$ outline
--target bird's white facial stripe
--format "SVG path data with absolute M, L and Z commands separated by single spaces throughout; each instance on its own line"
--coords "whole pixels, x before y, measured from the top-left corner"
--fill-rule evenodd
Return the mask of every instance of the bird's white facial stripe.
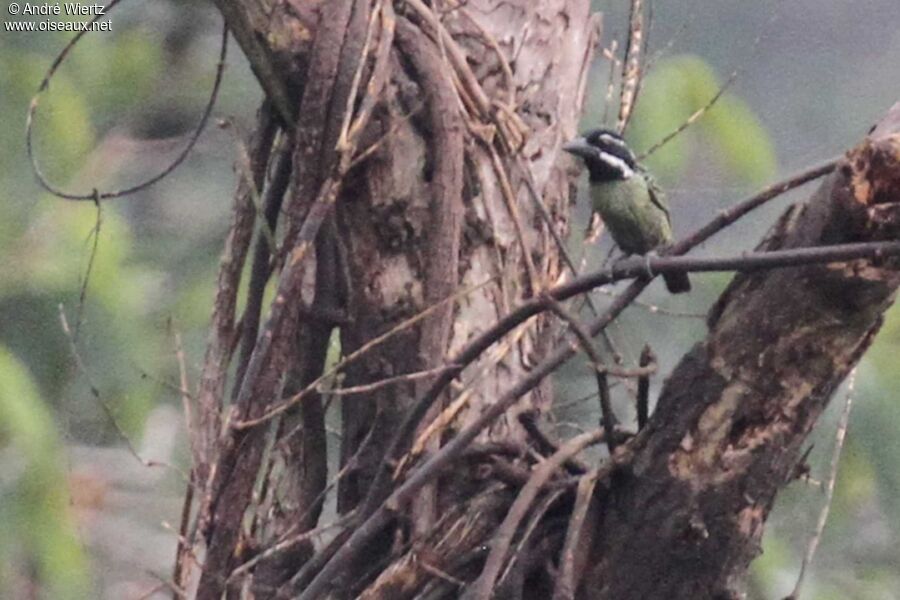
M 622 159 L 609 153 L 600 150 L 598 154 L 600 159 L 601 160 L 622 174 L 622 179 L 630 179 L 634 174 L 633 169 Z
M 603 133 L 599 135 L 598 139 L 613 145 L 615 145 L 630 151 L 624 141 L 620 138 L 608 133 Z

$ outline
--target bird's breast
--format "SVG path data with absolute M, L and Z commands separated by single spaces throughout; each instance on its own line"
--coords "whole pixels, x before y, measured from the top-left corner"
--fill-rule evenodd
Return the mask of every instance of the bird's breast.
M 594 210 L 599 213 L 616 244 L 625 252 L 631 254 L 643 254 L 661 245 L 671 241 L 672 236 L 667 214 L 655 204 L 651 198 L 646 182 L 640 177 L 636 176 L 622 181 L 593 183 L 591 187 L 591 196 Z

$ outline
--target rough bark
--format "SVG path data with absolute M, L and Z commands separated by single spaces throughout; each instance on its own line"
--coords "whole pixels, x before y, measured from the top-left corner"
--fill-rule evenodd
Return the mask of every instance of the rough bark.
M 592 32 L 586 2 L 467 2 L 465 9 L 445 14 L 442 23 L 466 52 L 466 65 L 477 78 L 479 91 L 448 89 L 442 81 L 455 71 L 442 56 L 434 24 L 414 13 L 398 24 L 398 48 L 390 93 L 377 119 L 372 141 L 384 135 L 382 146 L 356 173 L 338 210 L 343 239 L 347 241 L 353 291 L 353 326 L 342 331 L 344 347 L 349 351 L 451 293 L 457 287 L 468 288 L 495 276 L 497 283 L 475 291 L 426 322 L 421 339 L 418 330 L 409 330 L 365 357 L 347 372 L 349 386 L 435 365 L 484 326 L 497 320 L 535 287 L 550 286 L 560 272 L 552 238 L 535 213 L 522 177 L 512 166 L 513 155 L 521 153 L 560 229 L 565 227 L 569 181 L 559 161 L 559 144 L 575 129 Z M 402 384 L 357 397 L 344 404 L 344 463 L 355 454 L 363 438 L 369 434 L 368 447 L 340 492 L 340 510 L 347 510 L 360 500 L 406 408 L 422 385 Z M 477 382 L 467 376 L 470 411 L 476 412 L 522 374 L 537 352 L 540 326 L 531 326 L 472 370 L 490 369 L 492 375 Z M 528 140 L 521 151 L 503 153 L 477 136 L 498 128 L 496 120 L 505 117 L 503 109 L 516 115 Z M 514 48 L 520 48 L 516 71 L 506 72 L 502 63 L 514 56 Z M 499 436 L 517 425 L 513 415 L 498 426 Z M 523 409 L 535 403 L 545 409 L 548 399 L 528 398 L 522 401 Z M 509 197 L 505 199 L 501 177 L 510 177 Z M 479 107 L 478 93 L 487 94 L 487 107 Z M 519 220 L 525 235 L 518 237 L 514 220 Z M 500 175 L 490 152 L 499 153 Z M 462 191 L 460 206 L 448 200 Z M 454 243 L 460 249 L 457 263 Z
M 321 21 L 334 26 L 321 28 L 310 52 L 309 79 L 304 84 L 296 127 L 291 127 L 295 141 L 291 186 L 283 206 L 287 221 L 283 242 L 285 256 L 268 318 L 254 346 L 221 436 L 200 512 L 201 528 L 208 550 L 198 589 L 197 598 L 219 598 L 225 587 L 228 575 L 239 560 L 244 558 L 243 522 L 252 497 L 267 446 L 267 409 L 277 401 L 296 346 L 297 329 L 303 302 L 304 275 L 314 243 L 336 200 L 354 147 L 343 133 L 351 115 L 344 117 L 364 61 L 364 45 L 370 41 L 369 2 L 365 0 L 341 0 L 322 7 Z M 373 97 L 380 95 L 381 83 L 376 80 L 377 67 L 373 67 L 370 84 Z M 389 48 L 391 27 L 382 27 L 381 47 Z M 321 351 L 306 352 L 304 359 L 320 363 Z M 294 371 L 307 372 L 309 365 L 293 365 Z M 347 147 L 340 153 L 336 145 L 339 136 Z M 318 333 L 319 343 L 327 343 L 327 337 Z M 257 425 L 240 425 L 263 418 Z

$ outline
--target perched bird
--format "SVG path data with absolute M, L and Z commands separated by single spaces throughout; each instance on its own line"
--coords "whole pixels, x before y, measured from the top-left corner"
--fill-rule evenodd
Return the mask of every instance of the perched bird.
M 648 173 L 638 164 L 634 155 L 619 134 L 605 129 L 595 129 L 562 146 L 564 150 L 581 158 L 588 169 L 593 210 L 601 216 L 614 241 L 624 253 L 643 255 L 672 243 L 673 239 L 669 210 L 661 191 L 655 186 Z M 689 278 L 685 272 L 672 272 L 663 274 L 667 289 L 674 294 L 686 292 L 691 289 Z

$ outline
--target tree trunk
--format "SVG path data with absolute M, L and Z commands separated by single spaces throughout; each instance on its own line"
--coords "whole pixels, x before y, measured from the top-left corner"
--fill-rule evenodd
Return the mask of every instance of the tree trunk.
M 421 27 L 402 17 L 398 19 L 391 87 L 373 125 L 370 141 L 384 140 L 380 147 L 354 174 L 338 206 L 341 240 L 345 240 L 353 291 L 351 327 L 342 329 L 343 346 L 349 353 L 390 328 L 453 295 L 492 280 L 489 284 L 467 293 L 456 304 L 446 302 L 419 327 L 409 329 L 363 357 L 346 375 L 350 386 L 437 367 L 482 328 L 498 320 L 523 298 L 552 285 L 559 276 L 558 253 L 529 196 L 523 177 L 532 177 L 547 207 L 558 217 L 555 226 L 565 232 L 569 182 L 559 157 L 559 144 L 575 130 L 591 36 L 585 2 L 502 3 L 468 2 L 465 9 L 443 18 L 444 27 L 456 38 L 466 40 L 466 67 L 479 76 L 481 91 L 458 90 L 430 26 Z M 342 487 L 341 511 L 348 510 L 365 494 L 374 469 L 413 398 L 427 387 L 428 380 L 419 380 L 353 396 L 343 403 L 345 461 L 353 454 L 364 436 L 371 436 L 355 472 Z M 518 378 L 541 353 L 538 341 L 545 324 L 538 320 L 484 359 L 463 379 L 467 392 L 466 412 L 477 412 Z M 520 435 L 514 413 L 494 427 L 495 436 Z M 521 47 L 518 70 L 510 78 L 497 56 L 511 57 L 514 46 Z M 543 393 L 526 397 L 516 411 L 548 407 L 549 397 Z M 472 112 L 460 110 L 467 103 L 476 103 L 479 92 L 496 101 Z M 520 142 L 511 135 L 528 136 L 523 148 L 505 147 Z M 496 121 L 510 119 L 508 135 Z M 505 40 L 503 45 L 493 49 L 491 40 Z

